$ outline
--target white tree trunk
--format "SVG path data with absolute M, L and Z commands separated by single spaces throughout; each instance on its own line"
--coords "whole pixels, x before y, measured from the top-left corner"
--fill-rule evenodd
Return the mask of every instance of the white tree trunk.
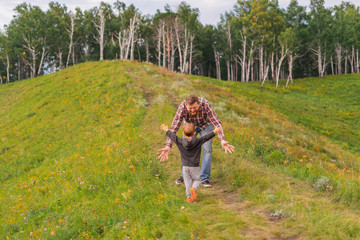
M 242 43 L 243 45 L 243 62 L 241 64 L 241 72 L 242 70 L 241 77 L 241 82 L 245 82 L 246 80 L 245 81 L 246 73 L 246 51 L 247 37 L 245 36 L 244 35 Z
M 157 53 L 158 66 L 161 66 L 161 58 L 162 52 L 161 45 L 164 29 L 164 22 L 162 21 L 160 21 L 156 28 L 156 33 L 157 45 L 156 50 L 158 54 Z
M 250 79 L 249 80 L 250 76 L 250 70 L 251 70 L 252 74 L 254 73 L 253 68 L 253 67 L 250 69 L 251 68 L 249 67 L 253 66 L 253 53 L 254 49 L 253 50 L 254 45 L 254 41 L 251 41 L 251 45 L 249 53 L 247 66 L 246 77 L 246 82 L 248 83 Z M 254 80 L 254 76 L 253 75 L 251 81 L 252 80 Z
M 338 43 L 337 45 L 336 43 L 336 47 L 335 51 L 336 53 L 337 70 L 337 74 L 342 74 L 342 47 L 340 43 Z
M 133 61 L 134 61 L 134 57 L 135 43 L 135 37 L 133 32 L 132 34 L 131 42 L 130 55 L 130 60 Z
M 348 64 L 348 52 L 349 51 L 345 50 L 345 69 L 344 73 L 347 74 Z
M 322 50 L 320 43 L 318 43 L 317 49 L 311 49 L 313 52 L 317 57 L 318 71 L 319 77 L 323 78 L 326 68 L 327 63 L 326 62 L 326 54 L 324 51 L 324 55 L 323 57 L 322 53 L 323 55 Z
M 62 70 L 62 54 L 63 54 L 60 48 L 59 51 L 57 55 L 59 60 L 59 70 Z
M 281 54 L 280 58 L 278 62 L 276 76 L 276 88 L 278 87 L 280 72 L 282 64 L 283 61 L 287 54 L 289 50 L 286 46 L 282 45 L 281 48 Z
M 7 62 L 6 66 L 7 74 L 6 82 L 9 83 L 10 81 L 10 70 L 9 72 L 10 66 L 10 62 L 9 55 L 10 54 L 6 53 L 6 58 Z M 1 78 L 1 82 L 2 84 L 2 80 Z
M 231 81 L 235 81 L 235 76 L 236 74 L 235 73 L 236 69 L 235 64 L 231 63 L 233 62 L 231 60 L 230 69 L 230 79 Z
M 193 47 L 193 42 L 195 37 L 196 36 L 192 35 L 190 37 L 190 50 L 189 65 L 189 72 L 191 75 L 192 71 L 192 63 Z
M 230 65 L 229 60 L 226 60 L 227 72 L 227 79 L 229 82 L 230 78 Z
M 272 80 L 273 82 L 276 78 L 276 73 L 275 75 L 276 70 L 273 68 L 275 68 L 274 59 L 275 52 L 273 51 L 272 50 L 271 57 L 271 65 L 270 63 L 271 67 L 271 74 Z
M 98 33 L 98 35 L 96 38 L 94 35 L 95 40 L 99 43 L 100 47 L 100 61 L 101 61 L 105 58 L 103 58 L 104 40 L 105 22 L 105 17 L 103 13 L 102 9 L 99 9 L 98 13 L 100 18 L 100 22 L 99 24 L 94 21 L 93 22 L 95 26 Z
M 29 53 L 30 52 L 32 59 L 32 63 L 30 63 L 27 59 L 23 58 L 24 62 L 29 66 L 31 71 L 30 72 L 30 77 L 32 78 L 36 77 L 36 57 L 38 54 L 35 49 L 36 49 L 36 46 L 33 46 L 29 38 L 23 36 L 24 40 L 25 41 L 27 45 L 23 45 L 24 48 L 28 49 Z
M 124 48 L 125 50 L 125 44 L 124 37 L 125 39 L 124 34 L 125 36 L 126 32 L 124 29 L 123 31 L 119 31 L 117 35 L 116 33 L 115 36 L 118 40 L 119 48 L 120 50 L 119 55 L 119 59 L 122 60 L 124 59 L 125 52 Z
M 241 56 L 237 54 L 235 54 L 235 60 L 241 67 L 241 82 L 245 82 L 246 65 L 246 60 L 243 60 L 247 57 L 246 56 L 245 54 L 241 54 L 243 55 Z
M 130 60 L 133 61 L 134 59 L 135 42 L 137 41 L 136 34 L 139 27 L 140 18 L 139 17 L 137 13 L 136 12 L 134 16 L 131 20 L 130 18 L 130 37 L 129 35 L 131 47 L 130 52 Z
M 73 45 L 72 56 L 72 60 L 74 66 L 76 64 L 75 57 L 75 46 Z
M 164 25 L 164 29 L 162 37 L 163 49 L 163 54 L 162 52 L 163 58 L 163 66 L 165 69 L 166 65 L 166 41 L 165 37 L 166 39 L 165 32 L 165 27 Z
M 161 42 L 162 34 L 161 29 L 160 27 L 160 32 L 157 34 L 159 34 L 158 37 L 157 52 L 158 50 L 158 66 L 162 65 L 161 64 Z
M 146 49 L 146 61 L 148 64 L 149 60 L 149 54 L 150 56 L 149 51 L 149 44 L 147 40 L 145 45 Z
M 318 59 L 318 69 L 319 77 L 322 77 L 323 79 L 322 68 L 322 53 L 320 44 L 318 44 L 318 51 L 317 55 Z
M 220 58 L 219 54 L 216 49 L 215 46 L 213 46 L 215 59 L 216 67 L 216 75 L 217 79 L 220 79 L 221 81 L 221 73 L 220 62 Z
M 269 67 L 267 64 L 263 78 L 262 80 L 261 78 L 262 82 L 261 86 L 263 86 L 266 80 L 268 73 Z
M 42 72 L 43 61 L 46 54 L 47 54 L 46 47 L 44 44 L 42 48 L 42 53 L 41 58 L 38 69 L 38 77 Z M 44 43 L 45 45 L 45 40 L 43 41 Z
M 293 64 L 294 60 L 292 51 L 289 51 L 288 54 L 288 59 L 289 69 L 289 73 L 288 78 L 286 84 L 286 88 L 288 88 L 288 86 L 289 80 L 293 85 Z
M 360 71 L 360 65 L 359 54 L 359 50 L 357 47 L 356 52 L 356 72 L 359 73 Z
M 352 48 L 351 58 L 349 59 L 351 67 L 351 73 L 354 73 L 355 72 L 354 69 L 355 53 L 355 49 L 353 45 Z
M 235 68 L 233 62 L 234 58 L 233 57 L 232 37 L 230 24 L 227 24 L 227 30 L 226 32 L 227 36 L 227 40 L 229 48 L 229 53 L 227 62 L 228 70 L 228 75 L 227 77 L 228 81 L 234 81 L 235 79 Z
M 69 33 L 70 41 L 69 46 L 69 50 L 67 58 L 66 67 L 67 68 L 69 64 L 71 54 L 73 47 L 73 38 L 75 23 L 75 18 L 74 13 L 73 15 L 70 11 L 69 16 L 71 21 L 70 28 L 71 29 L 67 29 L 68 33 Z M 74 66 L 74 61 L 73 64 Z
M 187 67 L 188 67 L 187 63 L 188 47 L 189 44 L 188 39 L 188 34 L 187 27 L 185 26 L 184 30 L 185 38 L 184 36 L 185 45 L 183 49 L 184 50 L 183 55 L 183 66 L 182 73 L 187 73 L 188 71 Z
M 178 48 L 180 63 L 180 68 L 181 72 L 183 68 L 182 53 L 182 49 L 180 41 L 180 25 L 178 21 L 178 18 L 176 18 L 175 21 L 175 31 Z
M 263 52 L 264 50 L 262 42 L 259 49 L 259 78 L 262 80 L 264 77 L 264 71 L 263 56 Z

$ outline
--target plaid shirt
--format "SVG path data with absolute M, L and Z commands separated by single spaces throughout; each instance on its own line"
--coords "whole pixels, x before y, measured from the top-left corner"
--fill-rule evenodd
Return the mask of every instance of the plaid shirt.
M 187 111 L 186 104 L 185 100 L 180 104 L 177 111 L 171 126 L 170 130 L 175 134 L 176 134 L 180 127 L 183 121 L 194 123 L 193 124 L 197 127 L 203 130 L 209 125 L 213 125 L 216 127 L 222 127 L 221 121 L 219 119 L 211 105 L 206 99 L 202 98 L 198 98 L 200 102 L 200 106 L 198 111 L 195 116 L 191 116 L 189 112 Z M 220 141 L 225 139 L 225 136 L 223 130 L 218 133 L 218 138 L 219 136 Z M 166 146 L 172 147 L 172 142 L 170 138 L 167 138 Z

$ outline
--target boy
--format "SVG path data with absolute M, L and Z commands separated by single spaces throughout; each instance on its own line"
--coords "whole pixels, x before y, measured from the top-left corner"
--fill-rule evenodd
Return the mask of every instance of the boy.
M 168 126 L 162 124 L 160 128 L 161 130 L 165 131 L 167 136 L 177 145 L 180 151 L 183 168 L 182 167 L 184 181 L 186 189 L 187 202 L 197 202 L 197 197 L 196 192 L 201 182 L 200 179 L 200 170 L 199 166 L 201 151 L 201 146 L 206 142 L 213 138 L 217 132 L 221 132 L 222 128 L 216 128 L 211 132 L 204 136 L 200 138 L 196 138 L 195 135 L 196 133 L 194 124 L 185 122 L 183 128 L 183 133 L 186 138 L 180 138 L 176 136 L 173 132 L 169 130 Z

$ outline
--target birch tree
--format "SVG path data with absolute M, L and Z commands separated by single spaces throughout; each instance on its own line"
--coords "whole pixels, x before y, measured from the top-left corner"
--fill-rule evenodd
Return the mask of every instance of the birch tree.
M 11 43 L 8 37 L 9 36 L 7 36 L 1 32 L 0 33 L 0 65 L 3 61 L 6 66 L 6 83 L 9 83 L 10 81 L 10 61 L 11 47 Z M 3 76 L 1 76 L 1 70 L 0 73 L 0 79 L 2 85 L 3 83 Z
M 234 17 L 235 27 L 237 30 L 237 38 L 239 42 L 239 47 L 235 55 L 235 59 L 239 64 L 241 68 L 241 82 L 248 82 L 254 79 L 250 79 L 251 75 L 251 67 L 253 66 L 254 56 L 254 38 L 258 37 L 254 32 L 252 28 L 253 26 L 252 6 L 252 2 L 248 1 L 238 1 L 238 5 L 235 5 L 235 12 L 237 17 Z
M 67 55 L 66 67 L 68 67 L 70 61 L 71 55 L 74 56 L 73 46 L 74 44 L 74 40 L 75 22 L 75 16 L 71 11 L 68 15 L 70 19 L 70 24 L 67 29 L 67 33 L 68 31 L 70 41 L 69 44 L 68 57 Z M 73 65 L 74 63 L 74 57 L 73 59 Z
M 177 48 L 176 36 L 176 14 L 171 9 L 169 5 L 165 5 L 165 12 L 158 11 L 155 15 L 153 20 L 155 27 L 155 33 L 153 39 L 155 42 L 156 57 L 158 65 L 161 66 L 166 67 L 172 70 L 175 70 L 175 52 Z
M 309 24 L 313 39 L 312 41 L 312 45 L 310 49 L 316 57 L 317 61 L 318 75 L 319 77 L 323 78 L 325 73 L 326 67 L 331 57 L 327 53 L 327 47 L 329 47 L 328 43 L 330 35 L 329 29 L 330 19 L 330 11 L 324 7 L 324 0 L 311 0 L 310 7 L 310 20 Z
M 100 49 L 100 59 L 98 60 L 102 61 L 104 58 L 103 59 L 104 42 L 105 22 L 105 17 L 102 9 L 98 9 L 97 13 L 99 17 L 99 21 L 98 22 L 94 21 L 93 22 L 96 28 L 96 30 L 98 34 L 96 37 L 94 34 L 94 39 L 99 43 Z
M 156 46 L 157 56 L 158 66 L 162 65 L 161 64 L 161 57 L 163 53 L 162 52 L 162 42 L 163 36 L 165 33 L 165 22 L 163 20 L 159 20 L 161 21 L 156 25 L 155 36 L 157 44 Z
M 292 44 L 294 34 L 292 28 L 288 28 L 286 31 L 282 32 L 280 36 L 279 37 L 279 42 L 281 46 L 281 48 L 279 60 L 277 66 L 275 79 L 276 83 L 276 88 L 278 87 L 280 72 L 282 64 L 283 61 L 288 54 L 290 50 L 290 46 L 288 46 Z M 290 59 L 292 62 L 292 55 L 290 55 Z M 292 71 L 292 67 L 288 70 Z
M 99 46 L 99 59 L 100 61 L 104 60 L 104 50 L 105 46 L 109 39 L 110 30 L 107 27 L 107 21 L 110 21 L 113 15 L 112 9 L 110 5 L 103 2 L 101 2 L 99 7 L 98 8 L 96 7 L 90 10 L 90 12 L 88 15 L 91 19 L 91 21 L 95 28 L 95 32 L 96 33 L 92 32 L 91 33 L 96 42 Z
M 12 43 L 13 47 L 17 54 L 22 60 L 30 69 L 28 76 L 32 78 L 37 76 L 37 73 L 41 73 L 42 64 L 37 64 L 42 59 L 38 59 L 39 55 L 43 60 L 46 53 L 46 49 L 48 48 L 46 38 L 46 31 L 48 28 L 47 21 L 45 13 L 41 11 L 40 7 L 34 7 L 29 4 L 24 3 L 19 5 L 14 9 L 16 13 L 15 17 L 9 25 L 7 30 L 9 38 L 12 39 Z
M 335 55 L 336 63 L 336 74 L 342 74 L 343 70 L 342 66 L 343 62 L 344 58 L 346 62 L 346 56 L 345 58 L 343 57 L 344 53 L 344 42 L 346 37 L 344 34 L 345 27 L 344 23 L 345 19 L 345 12 L 344 5 L 339 5 L 341 6 L 335 6 L 334 9 L 335 12 L 333 17 L 332 26 L 332 33 L 335 45 L 335 51 L 336 57 Z
M 68 35 L 66 33 L 66 27 L 68 18 L 67 7 L 58 3 L 50 2 L 49 4 L 49 8 L 46 13 L 48 26 L 46 39 L 44 39 L 49 45 L 47 49 L 41 49 L 41 53 L 42 52 L 46 53 L 51 56 L 57 56 L 52 58 L 48 59 L 50 65 L 54 65 L 57 65 L 60 71 L 64 66 L 63 61 L 63 56 L 66 55 L 66 51 L 68 39 Z M 54 71 L 56 67 L 54 66 Z
M 360 12 L 356 10 L 354 5 L 347 3 L 343 3 L 340 5 L 344 5 L 345 10 L 344 17 L 344 31 L 343 33 L 346 37 L 344 41 L 344 43 L 349 53 L 347 57 L 350 64 L 351 73 L 359 73 L 359 57 L 360 37 L 359 33 L 360 27 Z
M 306 42 L 308 38 L 306 35 L 308 32 L 306 8 L 302 6 L 298 5 L 297 0 L 291 0 L 291 1 L 285 12 L 285 21 L 287 29 L 286 30 L 287 35 L 286 39 L 289 50 L 287 55 L 288 69 L 288 76 L 286 84 L 286 89 L 290 81 L 293 85 L 294 72 L 293 74 L 294 68 L 294 63 L 296 59 L 303 57 L 306 52 L 301 53 L 301 49 L 303 48 L 304 42 Z
M 190 73 L 192 72 L 192 66 L 194 47 L 195 47 L 194 40 L 199 28 L 200 24 L 198 19 L 199 15 L 199 11 L 197 8 L 193 8 L 189 5 L 184 2 L 181 2 L 176 13 L 177 17 L 175 21 L 175 29 L 177 42 L 177 46 L 179 54 L 180 62 L 180 68 L 181 72 Z

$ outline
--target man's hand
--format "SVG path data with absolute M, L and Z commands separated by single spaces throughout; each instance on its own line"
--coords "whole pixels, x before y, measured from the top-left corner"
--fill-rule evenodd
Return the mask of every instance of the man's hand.
M 160 151 L 161 151 L 161 153 L 158 157 L 159 160 L 160 158 L 160 162 L 163 162 L 168 159 L 169 154 L 170 150 L 170 147 L 166 146 L 167 147 L 157 150 Z
M 229 144 L 227 141 L 223 140 L 221 142 L 222 146 L 225 150 L 226 155 L 228 152 L 231 154 L 234 152 L 235 147 Z
M 167 125 L 163 124 L 160 126 L 160 129 L 166 132 L 169 130 Z

